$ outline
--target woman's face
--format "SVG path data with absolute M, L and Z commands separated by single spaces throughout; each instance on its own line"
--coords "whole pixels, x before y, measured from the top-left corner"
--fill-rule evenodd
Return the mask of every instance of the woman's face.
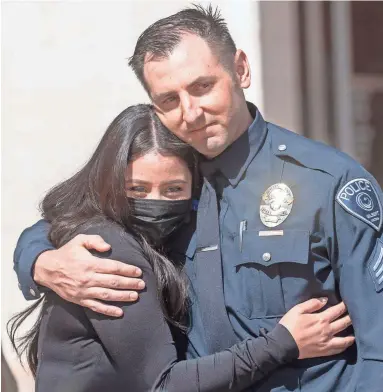
M 138 198 L 170 200 L 190 199 L 192 190 L 192 174 L 184 161 L 176 156 L 164 156 L 156 152 L 151 152 L 132 161 L 128 165 L 126 171 L 125 180 L 127 197 Z

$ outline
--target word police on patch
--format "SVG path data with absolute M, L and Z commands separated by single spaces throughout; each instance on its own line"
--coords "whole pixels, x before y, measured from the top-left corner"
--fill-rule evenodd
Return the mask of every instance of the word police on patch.
M 365 222 L 378 231 L 379 231 L 382 225 L 382 206 L 376 191 L 370 181 L 362 178 L 358 178 L 350 181 L 345 185 L 342 188 L 338 193 L 336 197 L 337 202 L 347 211 L 351 214 Z

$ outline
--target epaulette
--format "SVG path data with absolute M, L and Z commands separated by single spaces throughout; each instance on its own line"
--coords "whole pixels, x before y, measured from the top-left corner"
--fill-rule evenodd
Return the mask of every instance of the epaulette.
M 281 157 L 285 156 L 291 158 L 300 164 L 308 168 L 325 172 L 335 178 L 341 177 L 347 169 L 354 167 L 362 168 L 356 161 L 346 154 L 336 149 L 321 142 L 312 140 L 288 130 L 268 122 L 268 129 L 270 133 L 272 142 L 272 149 L 275 155 Z

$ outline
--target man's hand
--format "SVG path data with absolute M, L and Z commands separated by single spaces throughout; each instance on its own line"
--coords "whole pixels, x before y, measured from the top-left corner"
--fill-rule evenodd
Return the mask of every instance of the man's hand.
M 344 330 L 352 324 L 350 317 L 348 315 L 341 317 L 346 311 L 346 305 L 342 302 L 323 311 L 318 313 L 312 313 L 321 309 L 327 303 L 327 299 L 324 298 L 320 299 L 311 299 L 292 308 L 279 322 L 287 328 L 295 340 L 299 349 L 299 359 L 309 358 L 334 355 L 342 352 L 354 343 L 355 339 L 353 336 L 341 337 L 334 336 L 338 333 Z
M 142 290 L 145 286 L 144 280 L 138 279 L 143 273 L 139 268 L 109 259 L 101 259 L 92 255 L 88 250 L 93 249 L 103 253 L 111 248 L 99 235 L 78 235 L 59 249 L 47 251 L 41 254 L 36 261 L 34 271 L 34 279 L 38 284 L 48 287 L 65 300 L 87 307 L 96 312 L 111 316 L 118 317 L 122 316 L 123 312 L 119 307 L 112 306 L 100 301 L 124 301 L 131 302 L 137 300 L 139 294 L 135 290 Z

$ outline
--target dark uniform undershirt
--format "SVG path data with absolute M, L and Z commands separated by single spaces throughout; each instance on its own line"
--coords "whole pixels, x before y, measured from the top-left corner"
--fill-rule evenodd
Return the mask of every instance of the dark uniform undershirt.
M 124 313 L 123 317 L 117 319 L 95 313 L 88 309 L 65 301 L 52 292 L 47 294 L 48 304 L 45 308 L 39 336 L 39 363 L 36 382 L 36 392 L 68 392 L 143 391 L 158 390 L 183 392 L 192 391 L 240 391 L 257 381 L 279 366 L 290 361 L 298 356 L 298 350 L 295 342 L 287 329 L 278 324 L 272 332 L 259 338 L 247 340 L 219 353 L 201 358 L 190 360 L 181 360 L 185 357 L 181 350 L 185 342 L 181 334 L 173 331 L 165 321 L 157 296 L 155 276 L 149 263 L 142 253 L 139 243 L 130 235 L 112 223 L 102 223 L 83 233 L 101 235 L 106 242 L 111 244 L 112 250 L 106 257 L 134 265 L 142 269 L 146 288 L 137 303 L 121 303 Z

